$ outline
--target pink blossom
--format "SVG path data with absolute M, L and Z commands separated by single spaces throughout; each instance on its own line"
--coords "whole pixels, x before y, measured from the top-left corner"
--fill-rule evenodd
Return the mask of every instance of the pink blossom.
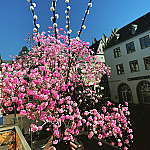
M 54 98 L 58 100 L 59 99 L 59 95 L 57 93 L 57 91 L 56 91 L 52 89 L 51 88 L 51 92 L 53 96 L 53 98 Z
M 134 131 L 132 129 L 128 129 L 127 133 L 132 133 Z
M 85 111 L 84 114 L 85 115 L 87 116 L 89 113 L 88 111 Z
M 32 130 L 34 132 L 35 132 L 39 129 L 37 127 L 33 127 Z
M 102 146 L 102 142 L 98 142 L 98 145 L 101 146 Z
M 122 145 L 122 143 L 120 142 L 118 142 L 118 146 L 121 147 Z
M 11 111 L 13 110 L 13 107 L 8 107 L 8 110 Z
M 35 124 L 31 124 L 30 127 L 33 128 L 37 126 Z
M 42 130 L 42 126 L 38 126 L 38 130 Z
M 55 137 L 60 138 L 60 135 L 58 130 L 55 130 L 54 132 L 54 136 L 57 136 Z
M 51 82 L 53 84 L 57 83 L 56 82 L 56 79 L 52 79 Z
M 1 110 L 1 113 L 4 113 L 5 111 L 3 107 Z
M 58 144 L 58 140 L 54 140 L 53 143 L 54 144 Z
M 16 102 L 18 99 L 18 97 L 12 97 L 12 102 Z
M 50 129 L 51 128 L 46 128 L 46 131 L 49 131 Z
M 106 111 L 106 107 L 104 106 L 102 107 L 104 114 Z
M 88 136 L 89 140 L 90 139 L 93 137 L 94 133 L 93 134 L 92 130 Z
M 125 102 L 125 105 L 128 106 L 128 102 Z
M 70 140 L 70 136 L 67 136 L 62 139 L 68 141 Z
M 79 134 L 79 130 L 77 128 L 75 131 L 76 136 L 77 135 Z
M 130 135 L 130 139 L 133 139 L 133 135 L 131 133 Z
M 24 116 L 26 113 L 26 111 L 25 110 L 21 110 L 20 113 L 20 115 Z
M 74 87 L 71 87 L 71 91 L 75 90 L 74 89 Z
M 127 143 L 128 145 L 129 141 L 128 138 L 127 140 L 126 138 L 125 143 Z
M 98 136 L 98 139 L 102 139 L 102 135 L 100 133 Z
M 88 118 L 88 121 L 92 121 L 93 120 L 91 116 Z

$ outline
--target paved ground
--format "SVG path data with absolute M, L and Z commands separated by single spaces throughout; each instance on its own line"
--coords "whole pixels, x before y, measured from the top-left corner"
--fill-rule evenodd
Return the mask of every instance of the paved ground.
M 9 146 L 5 145 L 7 146 L 0 146 L 0 150 L 8 150 L 9 148 Z
M 134 132 L 133 131 L 134 139 L 134 143 L 132 145 L 131 150 L 150 150 L 150 144 L 149 146 L 150 140 L 150 106 L 149 104 L 145 104 L 144 106 L 144 104 L 136 105 L 130 104 L 129 107 L 130 105 L 129 109 L 131 114 L 130 118 L 131 118 L 132 127 Z
M 15 120 L 16 123 L 15 124 L 19 126 L 20 128 L 21 130 L 21 128 L 25 130 L 25 134 L 29 133 L 28 132 L 28 131 L 30 124 L 30 120 L 27 119 L 26 116 L 23 116 L 22 119 L 22 126 L 21 123 L 21 116 L 22 115 L 18 114 L 16 116 L 16 122 Z M 9 126 L 14 125 L 14 118 L 14 114 L 10 114 L 6 116 L 3 116 L 3 126 L 5 127 Z

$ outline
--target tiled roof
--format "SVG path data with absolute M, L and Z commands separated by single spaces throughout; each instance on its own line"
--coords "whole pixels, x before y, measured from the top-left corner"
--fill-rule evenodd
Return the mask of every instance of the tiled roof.
M 150 29 L 150 12 L 148 13 L 134 21 L 125 26 L 117 31 L 116 35 L 114 35 L 112 39 L 107 44 L 104 49 L 106 49 L 118 44 L 131 38 Z M 133 35 L 132 31 L 132 28 L 136 28 L 135 32 Z

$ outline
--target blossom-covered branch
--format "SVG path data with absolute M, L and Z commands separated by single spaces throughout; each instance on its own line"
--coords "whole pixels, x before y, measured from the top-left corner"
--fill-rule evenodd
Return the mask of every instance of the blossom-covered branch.
M 38 18 L 36 14 L 35 16 L 34 8 L 36 7 L 36 3 L 33 3 L 32 0 L 28 0 L 26 1 L 30 2 L 31 6 L 30 4 L 30 10 L 32 11 L 33 19 L 34 28 L 33 31 L 38 34 L 38 30 L 40 27 L 40 25 L 36 23 L 36 22 Z M 38 42 L 38 46 L 40 46 L 40 42 Z
M 66 24 L 67 23 L 66 27 L 68 31 L 67 30 L 68 38 L 68 44 L 70 44 L 70 35 L 72 31 L 72 29 L 71 31 L 69 24 L 70 26 L 70 22 L 69 17 L 70 19 L 69 14 L 69 10 L 72 8 L 68 5 L 69 1 L 69 0 L 64 1 L 66 2 L 66 6 L 67 10 L 65 10 L 67 22 L 66 20 Z
M 34 18 L 33 23 L 35 27 L 33 30 L 34 32 L 38 33 L 38 29 L 40 26 L 40 25 L 36 23 L 38 17 L 37 16 L 36 14 L 35 16 L 34 8 L 36 7 L 36 3 L 33 3 L 32 0 L 28 0 L 26 1 L 30 2 L 31 6 L 30 7 L 31 12 L 32 10 L 33 20 Z
M 57 38 L 57 29 L 56 31 L 58 24 L 57 26 L 56 19 L 60 18 L 59 17 L 59 15 L 55 13 L 55 9 L 56 3 L 57 0 L 53 0 L 52 5 L 50 9 L 53 13 L 53 17 L 51 17 L 51 21 L 53 22 L 54 31 L 56 40 Z
M 92 3 L 90 2 L 93 0 L 90 0 L 88 4 L 88 7 L 86 11 L 85 10 L 85 15 L 83 19 L 81 20 L 83 20 L 82 23 L 80 31 L 78 31 L 78 37 L 80 37 L 82 30 L 86 28 L 86 26 L 84 24 L 87 14 L 89 14 L 89 8 L 92 7 Z

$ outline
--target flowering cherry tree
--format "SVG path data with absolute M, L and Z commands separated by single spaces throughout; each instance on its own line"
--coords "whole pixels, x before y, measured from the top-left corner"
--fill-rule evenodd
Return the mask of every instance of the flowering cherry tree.
M 94 87 L 96 82 L 100 82 L 101 77 L 105 74 L 110 75 L 110 68 L 96 59 L 89 47 L 90 43 L 83 42 L 78 38 L 70 39 L 69 18 L 67 16 L 67 34 L 62 28 L 58 29 L 56 22 L 57 15 L 54 13 L 54 17 L 50 19 L 54 22 L 54 27 L 49 27 L 48 33 L 43 32 L 40 34 L 37 30 L 37 26 L 35 22 L 34 35 L 33 39 L 37 45 L 33 46 L 27 55 L 14 57 L 12 64 L 2 64 L 3 76 L 0 77 L 3 81 L 3 99 L 1 100 L 1 104 L 8 108 L 9 112 L 13 110 L 12 104 L 15 104 L 21 115 L 27 115 L 28 119 L 36 120 L 36 122 L 40 120 L 49 124 L 47 130 L 52 132 L 54 136 L 53 144 L 56 144 L 62 140 L 69 141 L 72 136 L 77 135 L 82 131 L 86 131 L 88 134 L 88 138 L 91 139 L 94 135 L 98 137 L 99 141 L 98 143 L 101 147 L 103 139 L 125 150 L 127 150 L 133 138 L 131 126 L 128 116 L 130 114 L 128 110 L 128 102 L 123 105 L 120 104 L 117 106 L 109 101 L 105 103 L 96 96 L 96 92 L 89 89 L 89 83 L 92 83 Z M 43 128 L 36 123 L 31 125 L 32 130 L 35 132 Z M 30 8 L 34 14 L 34 9 L 33 5 L 37 6 L 31 2 L 33 1 L 27 0 L 32 3 Z M 78 37 L 80 36 L 82 29 L 86 28 L 83 23 L 80 32 L 79 30 Z M 68 0 L 66 1 L 67 7 L 69 11 Z M 34 21 L 38 18 L 33 14 Z M 93 5 L 90 3 L 87 10 Z M 100 104 L 98 109 L 95 104 Z M 55 7 L 50 10 L 55 11 Z M 87 95 L 91 97 L 89 101 Z

